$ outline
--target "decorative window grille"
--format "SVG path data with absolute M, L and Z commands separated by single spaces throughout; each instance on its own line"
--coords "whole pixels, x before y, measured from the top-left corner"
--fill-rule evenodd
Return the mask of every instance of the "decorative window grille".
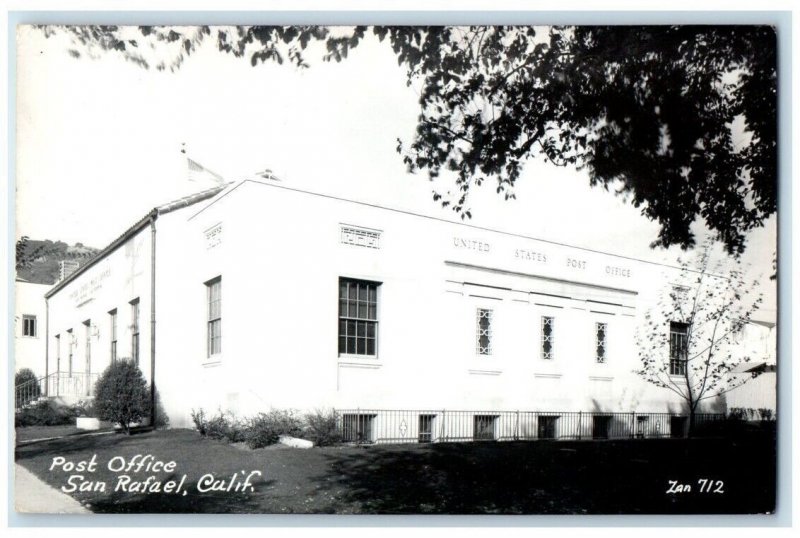
M 474 425 L 473 440 L 496 440 L 496 428 L 497 416 L 491 415 L 474 415 Z
M 133 362 L 137 365 L 139 364 L 140 349 L 140 303 L 138 297 L 130 302 L 131 308 L 131 321 L 132 319 L 131 328 L 131 353 Z
M 218 277 L 206 283 L 207 293 L 207 356 L 210 357 L 221 353 L 221 277 Z
M 433 424 L 435 415 L 419 415 L 419 430 L 418 441 L 421 443 L 428 443 L 432 442 L 433 438 Z
M 606 363 L 607 339 L 607 324 L 598 322 L 596 325 L 596 363 Z
M 340 230 L 340 243 L 345 244 L 375 249 L 380 249 L 380 232 L 352 226 L 341 225 Z
M 378 323 L 377 310 L 378 300 L 377 295 L 378 283 L 340 278 L 339 309 L 339 355 L 346 354 L 373 356 L 377 355 L 377 335 Z
M 550 360 L 554 358 L 554 317 L 542 316 L 541 321 L 541 355 L 542 359 Z
M 670 358 L 669 369 L 670 375 L 685 375 L 687 370 L 688 354 L 688 331 L 689 327 L 688 323 L 670 322 Z
M 110 334 L 110 354 L 111 362 L 114 363 L 117 359 L 117 311 L 118 310 L 114 309 L 109 312 Z
M 492 310 L 479 308 L 477 309 L 476 322 L 476 353 L 479 355 L 492 355 Z

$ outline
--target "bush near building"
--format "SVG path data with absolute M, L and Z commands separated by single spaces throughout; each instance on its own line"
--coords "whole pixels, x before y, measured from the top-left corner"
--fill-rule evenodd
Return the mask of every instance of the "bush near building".
M 305 415 L 304 438 L 310 440 L 317 446 L 329 446 L 341 443 L 342 439 L 342 433 L 340 425 L 340 415 L 334 410 L 316 410 Z
M 261 448 L 277 443 L 281 435 L 300 437 L 311 441 L 317 446 L 329 446 L 341 442 L 342 436 L 338 421 L 338 414 L 334 411 L 317 411 L 300 416 L 295 410 L 271 410 L 248 419 L 239 419 L 229 412 L 219 411 L 216 415 L 210 416 L 201 409 L 191 413 L 194 424 L 201 436 L 233 442 L 245 442 L 251 449 Z
M 150 391 L 142 373 L 132 361 L 121 359 L 111 364 L 102 374 L 96 384 L 94 406 L 98 418 L 119 424 L 130 435 L 131 424 L 140 422 L 150 415 Z
M 41 395 L 41 391 L 36 374 L 30 368 L 24 368 L 15 374 L 15 388 L 20 391 L 17 397 L 17 407 L 21 407 L 37 400 Z
M 303 430 L 303 425 L 301 420 L 294 411 L 288 410 L 271 410 L 267 413 L 261 413 L 249 420 L 244 433 L 246 443 L 251 448 L 262 448 L 277 443 L 280 435 L 287 435 L 295 437 L 301 435 Z
M 225 440 L 232 443 L 244 441 L 244 424 L 231 413 L 225 413 L 220 410 L 216 416 L 208 416 L 203 409 L 196 411 L 192 410 L 191 415 L 196 428 L 201 436 L 216 439 Z
M 51 400 L 44 400 L 26 407 L 15 413 L 15 427 L 40 426 L 48 426 L 67 425 L 75 423 L 75 418 L 80 415 L 80 409 L 75 406 L 65 406 Z

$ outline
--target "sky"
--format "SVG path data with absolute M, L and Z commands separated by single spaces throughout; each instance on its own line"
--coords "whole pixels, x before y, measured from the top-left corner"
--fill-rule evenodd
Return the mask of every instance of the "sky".
M 343 63 L 326 63 L 310 57 L 310 69 L 267 63 L 252 67 L 249 61 L 220 54 L 210 40 L 175 72 L 142 69 L 114 54 L 74 58 L 67 53 L 68 43 L 62 35 L 46 39 L 40 31 L 25 27 L 17 33 L 17 102 L 16 237 L 59 240 L 102 248 L 153 207 L 214 184 L 189 181 L 184 146 L 193 159 L 231 181 L 249 177 L 268 167 L 288 186 L 456 220 L 460 217 L 432 200 L 432 186 L 424 174 L 409 174 L 396 151 L 397 138 L 410 142 L 418 116 L 417 94 L 389 47 L 367 38 Z M 591 189 L 587 174 L 534 159 L 528 162 L 515 190 L 517 200 L 507 200 L 496 194 L 490 182 L 469 196 L 473 224 L 672 265 L 682 253 L 679 249 L 650 249 L 659 228 L 625 200 L 599 187 Z M 744 259 L 754 277 L 763 276 L 765 300 L 761 318 L 775 318 L 775 284 L 769 282 L 776 236 L 775 217 L 750 235 Z M 699 224 L 695 229 L 700 239 L 707 233 Z

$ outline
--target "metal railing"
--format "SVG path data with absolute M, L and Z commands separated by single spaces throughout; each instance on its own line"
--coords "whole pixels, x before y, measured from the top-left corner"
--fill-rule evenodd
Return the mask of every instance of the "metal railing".
M 99 376 L 97 373 L 73 372 L 58 372 L 50 374 L 47 378 L 46 389 L 46 394 L 51 397 L 63 397 L 86 398 L 94 396 L 94 386 Z
M 36 402 L 44 393 L 42 387 L 45 378 L 39 379 L 32 379 L 19 385 L 15 386 L 15 409 L 21 409 Z
M 30 380 L 15 387 L 15 409 L 20 409 L 34 403 L 43 397 L 56 397 L 80 399 L 85 398 L 90 398 L 94 396 L 94 386 L 99 376 L 97 373 L 70 372 L 56 372 L 36 380 Z
M 372 409 L 337 409 L 344 441 L 362 444 L 381 443 L 408 443 L 529 440 L 545 439 L 562 440 L 655 438 L 686 437 L 689 426 L 688 414 L 620 412 L 544 411 L 386 410 Z M 695 427 L 725 419 L 725 414 L 695 414 Z

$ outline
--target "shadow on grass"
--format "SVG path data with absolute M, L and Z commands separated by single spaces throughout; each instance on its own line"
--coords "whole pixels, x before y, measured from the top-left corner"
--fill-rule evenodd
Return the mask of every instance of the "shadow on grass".
M 323 448 L 302 451 L 279 447 L 257 450 L 244 450 L 225 443 L 201 439 L 195 431 L 171 430 L 128 436 L 123 434 L 64 438 L 16 448 L 17 461 L 55 488 L 63 487 L 69 473 L 50 469 L 53 457 L 60 456 L 73 461 L 85 461 L 97 453 L 98 471 L 86 479 L 106 481 L 106 492 L 81 491 L 70 494 L 96 512 L 113 513 L 347 513 L 420 514 L 620 514 L 763 513 L 775 510 L 775 437 L 761 432 L 729 438 L 641 440 L 502 442 Z M 174 475 L 158 474 L 161 482 L 187 475 L 185 494 L 114 492 L 117 476 L 104 465 L 115 455 L 129 460 L 137 454 L 149 454 L 163 461 L 178 461 Z M 249 492 L 198 492 L 196 485 L 202 475 L 209 473 L 222 480 L 244 470 L 260 470 Z M 697 480 L 705 478 L 724 482 L 724 494 L 698 493 Z M 670 479 L 695 486 L 690 494 L 666 494 Z M 139 473 L 133 480 L 144 480 L 148 473 Z
M 530 514 L 631 514 L 706 513 L 765 513 L 774 510 L 775 489 L 774 442 L 762 437 L 732 441 L 720 439 L 688 440 L 639 440 L 592 442 L 525 442 L 442 444 L 398 447 L 369 447 L 360 452 L 329 456 L 330 472 L 316 481 L 338 488 L 340 501 L 361 506 L 364 513 Z M 725 482 L 724 494 L 699 493 L 696 484 L 701 477 Z M 694 492 L 679 495 L 666 494 L 670 480 L 694 484 Z
M 222 492 L 207 492 L 200 495 L 195 491 L 189 493 L 190 489 L 184 494 L 174 494 L 166 496 L 162 494 L 134 494 L 121 491 L 114 491 L 109 494 L 90 503 L 89 508 L 96 513 L 200 513 L 215 514 L 238 513 L 256 513 L 263 512 L 261 499 L 256 496 L 239 495 L 234 493 Z M 254 481 L 255 488 L 268 488 L 275 483 L 271 480 Z M 181 477 L 175 473 L 161 479 L 180 481 Z M 185 487 L 193 488 L 194 484 L 189 483 Z
M 83 435 L 77 434 L 69 435 L 55 439 L 45 439 L 18 443 L 16 451 L 16 460 L 20 462 L 27 459 L 36 458 L 44 453 L 65 456 L 74 453 L 81 453 L 98 446 L 98 439 L 102 437 L 102 446 L 107 447 L 112 447 L 132 438 L 120 433 L 105 433 L 101 435 L 86 435 L 82 431 Z

